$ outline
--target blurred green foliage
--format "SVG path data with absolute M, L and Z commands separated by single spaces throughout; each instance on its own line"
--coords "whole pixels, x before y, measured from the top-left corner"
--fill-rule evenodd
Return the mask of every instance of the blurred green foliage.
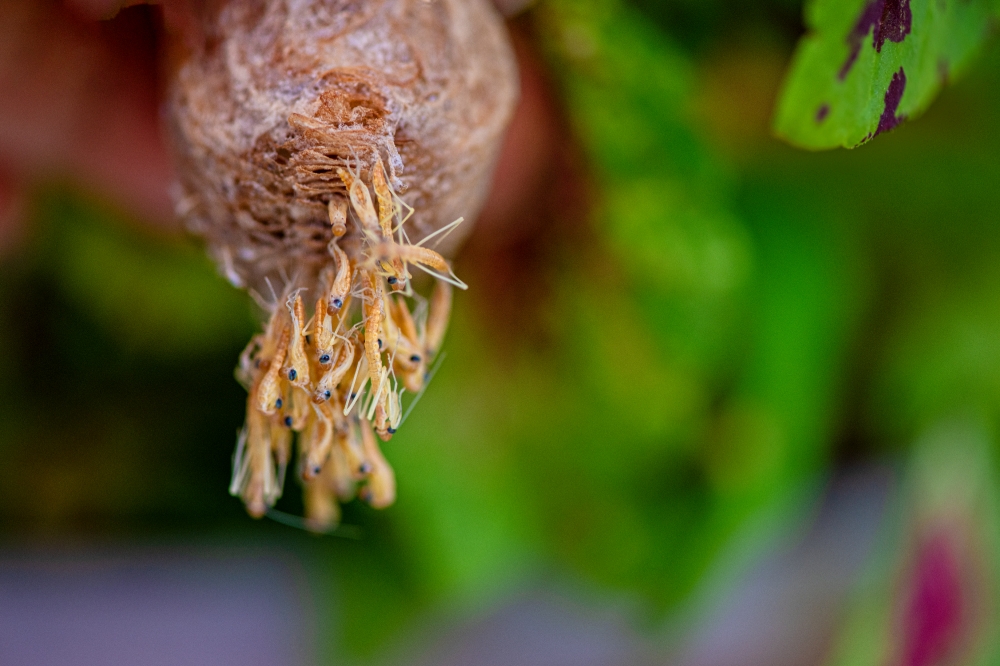
M 30 239 L 0 273 L 0 523 L 8 537 L 73 533 L 226 534 L 277 540 L 308 555 L 316 575 L 315 595 L 340 600 L 330 643 L 357 656 L 377 654 L 429 613 L 448 615 L 483 607 L 537 576 L 562 578 L 639 600 L 640 615 L 653 622 L 683 602 L 730 544 L 799 518 L 832 468 L 854 460 L 903 455 L 924 432 L 946 419 L 970 415 L 995 433 L 1000 412 L 1000 187 L 1000 52 L 993 48 L 925 114 L 858 151 L 816 154 L 797 151 L 769 137 L 770 115 L 799 27 L 787 18 L 800 9 L 789 1 L 650 2 L 546 0 L 527 19 L 549 66 L 589 174 L 587 236 L 545 254 L 539 339 L 500 340 L 477 304 L 477 286 L 458 296 L 444 364 L 413 415 L 385 450 L 398 475 L 399 501 L 385 513 L 349 504 L 344 521 L 362 527 L 361 541 L 310 537 L 271 523 L 252 523 L 226 492 L 231 454 L 246 399 L 231 370 L 256 324 L 249 298 L 226 285 L 194 243 L 158 238 L 77 194 L 54 188 L 39 193 Z M 279 509 L 301 510 L 290 482 Z
M 852 595 L 840 635 L 834 643 L 828 662 L 834 666 L 864 666 L 880 663 L 938 663 L 942 657 L 971 666 L 994 664 L 1000 651 L 1000 637 L 994 629 L 992 605 L 1000 587 L 996 574 L 1000 565 L 1000 520 L 994 427 L 968 414 L 937 422 L 914 443 L 901 488 L 890 510 L 892 518 L 881 536 L 882 546 L 865 576 Z M 962 623 L 975 629 L 967 635 L 948 645 L 951 630 Z M 924 614 L 914 613 L 914 607 L 923 606 Z

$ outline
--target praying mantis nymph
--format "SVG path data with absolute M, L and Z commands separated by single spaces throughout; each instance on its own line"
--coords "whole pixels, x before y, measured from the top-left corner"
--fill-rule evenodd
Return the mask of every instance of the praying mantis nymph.
M 378 393 L 382 369 L 381 354 L 383 343 L 380 337 L 382 330 L 383 308 L 384 304 L 383 297 L 384 292 L 381 279 L 373 275 L 369 277 L 370 302 L 365 302 L 363 306 L 365 332 L 364 337 L 365 352 L 368 363 L 368 370 L 373 392 Z
M 380 450 L 369 422 L 362 420 L 360 426 L 364 454 L 371 467 L 364 486 L 360 493 L 361 497 L 374 508 L 384 508 L 392 504 L 396 497 L 396 484 L 394 472 Z
M 368 476 L 372 468 L 367 456 L 366 450 L 362 442 L 360 433 L 361 427 L 356 420 L 351 422 L 348 432 L 342 437 L 337 438 L 336 443 L 340 450 L 350 475 L 354 481 L 362 481 Z
M 290 325 L 281 328 L 280 337 L 275 348 L 273 357 L 264 360 L 260 368 L 265 370 L 255 393 L 255 408 L 266 415 L 272 415 L 283 406 L 282 395 L 282 386 L 283 380 L 282 371 L 292 332 Z
M 452 290 L 450 284 L 439 280 L 436 284 L 431 298 L 426 326 L 425 353 L 431 357 L 435 357 L 440 349 L 448 326 L 452 304 Z
M 310 397 L 306 390 L 300 387 L 289 384 L 286 393 L 284 408 L 282 412 L 284 415 L 281 420 L 286 428 L 296 431 L 301 431 L 304 427 L 309 414 L 309 409 Z
M 336 317 L 327 312 L 326 297 L 321 297 L 317 302 L 314 310 L 313 323 L 313 342 L 315 350 L 314 356 L 318 364 L 323 367 L 329 366 L 333 361 L 336 346 L 339 341 L 335 329 L 335 322 L 339 324 Z
M 378 215 L 373 204 L 370 194 L 359 174 L 353 173 L 350 169 L 338 168 L 336 172 L 346 186 L 352 207 L 361 223 L 363 232 L 377 237 L 381 229 Z
M 249 513 L 257 517 L 261 517 L 281 493 L 281 482 L 275 462 L 272 441 L 273 422 L 266 414 L 249 407 L 247 421 L 239 436 L 230 490 L 231 494 L 240 494 L 243 498 Z
M 288 299 L 287 306 L 292 324 L 285 371 L 289 382 L 294 386 L 307 390 L 311 386 L 309 361 L 307 351 L 307 322 L 304 302 L 300 293 L 296 293 Z
M 346 503 L 355 497 L 357 486 L 357 481 L 351 470 L 345 450 L 350 445 L 345 442 L 351 435 L 351 424 L 342 431 L 336 431 L 335 436 L 336 440 L 330 454 L 330 458 L 323 471 L 323 476 L 327 478 L 338 500 Z
M 329 201 L 327 211 L 332 233 L 335 238 L 341 238 L 347 233 L 347 201 L 340 197 L 334 197 Z
M 372 171 L 372 182 L 378 204 L 378 217 L 383 239 L 393 239 L 393 225 L 396 215 L 396 209 L 394 199 L 394 193 L 389 185 L 386 173 L 380 156 L 377 156 Z
M 349 341 L 341 344 L 339 348 L 336 362 L 320 379 L 313 394 L 313 402 L 329 401 L 334 395 L 338 386 L 345 377 L 353 363 L 355 355 L 355 346 L 353 342 Z
M 327 298 L 327 313 L 332 314 L 340 313 L 345 306 L 351 288 L 352 278 L 352 270 L 351 263 L 346 253 L 337 245 L 336 241 L 331 241 L 329 245 L 329 251 L 336 261 L 337 271 L 330 286 Z
M 313 532 L 328 532 L 339 524 L 341 517 L 340 505 L 331 481 L 324 477 L 333 473 L 331 465 L 329 470 L 325 468 L 321 475 L 303 483 L 303 499 L 306 527 Z
M 304 479 L 311 479 L 319 475 L 328 457 L 335 440 L 335 428 L 336 410 L 328 401 L 317 404 L 313 404 L 312 408 L 315 414 L 316 420 L 312 435 L 312 439 L 303 450 L 306 454 L 303 466 L 302 475 Z
M 378 204 L 379 223 L 382 234 L 382 242 L 393 244 L 393 225 L 396 215 L 395 194 L 390 187 L 384 167 L 380 156 L 377 156 L 372 171 L 372 182 Z M 393 257 L 386 260 L 386 264 L 383 269 L 388 273 L 390 289 L 394 291 L 404 291 L 409 277 L 399 257 Z

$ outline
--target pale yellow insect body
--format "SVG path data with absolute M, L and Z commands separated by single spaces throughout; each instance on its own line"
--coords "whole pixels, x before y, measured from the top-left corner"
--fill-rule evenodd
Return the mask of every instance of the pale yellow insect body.
M 311 383 L 307 343 L 306 315 L 304 303 L 301 294 L 296 294 L 288 299 L 287 306 L 292 322 L 291 338 L 287 358 L 287 366 L 286 373 L 289 382 L 295 386 L 304 389 L 308 389 Z
M 285 409 L 286 419 L 291 421 L 283 423 L 289 428 L 296 431 L 300 431 L 304 428 L 310 413 L 310 397 L 306 390 L 297 386 L 289 386 L 289 390 L 287 394 Z
M 380 230 L 379 220 L 368 189 L 362 181 L 360 177 L 343 168 L 338 168 L 336 173 L 341 178 L 348 190 L 349 197 L 354 211 L 360 221 L 365 232 L 371 234 L 377 234 Z
M 271 434 L 271 423 L 267 416 L 258 410 L 250 409 L 245 427 L 240 435 L 234 460 L 234 471 L 229 490 L 231 494 L 240 496 L 244 501 L 251 516 L 262 517 L 281 493 L 281 481 L 274 461 Z
M 383 299 L 384 293 L 381 280 L 373 275 L 369 281 L 371 295 L 370 302 L 364 303 L 365 347 L 366 356 L 368 363 L 368 370 L 372 385 L 372 391 L 377 394 L 379 390 L 382 367 L 381 360 L 381 344 L 379 336 L 381 334 L 384 304 Z
M 388 183 L 381 157 L 377 157 L 372 172 L 372 182 L 378 204 L 378 216 L 383 238 L 388 240 L 393 238 L 393 224 L 396 214 L 393 193 Z
M 442 281 L 437 281 L 430 302 L 426 327 L 425 353 L 430 357 L 434 357 L 440 349 L 448 326 L 452 304 L 452 289 L 449 283 Z
M 349 445 L 346 440 L 352 436 L 350 426 L 342 431 L 335 432 L 336 442 L 331 451 L 330 458 L 323 472 L 324 476 L 329 476 L 334 492 L 339 500 L 345 502 L 350 501 L 356 494 L 357 481 L 352 473 L 345 451 Z
M 337 362 L 320 378 L 313 396 L 313 402 L 319 402 L 329 400 L 334 394 L 338 386 L 345 377 L 353 364 L 355 353 L 355 345 L 350 341 L 341 344 L 338 350 Z
M 375 508 L 385 508 L 394 503 L 396 496 L 396 485 L 394 473 L 379 448 L 370 424 L 363 420 L 361 424 L 362 443 L 365 456 L 371 467 L 364 487 L 361 492 L 361 497 Z
M 333 198 L 329 201 L 328 208 L 328 215 L 332 232 L 335 238 L 339 238 L 345 235 L 347 228 L 347 201 L 338 196 Z
M 303 500 L 306 525 L 312 532 L 328 532 L 339 524 L 341 517 L 340 505 L 329 480 L 325 478 L 329 472 L 324 468 L 323 473 L 319 476 L 303 483 Z
M 313 342 L 315 350 L 314 356 L 319 366 L 328 367 L 333 361 L 334 355 L 338 341 L 334 328 L 336 319 L 327 310 L 325 297 L 321 297 L 316 304 L 313 319 Z
M 334 240 L 330 242 L 329 249 L 331 254 L 336 261 L 337 271 L 331 285 L 327 299 L 328 303 L 327 310 L 329 314 L 338 314 L 345 308 L 351 288 L 352 280 L 352 269 L 350 261 L 347 255 Z
M 272 358 L 263 362 L 261 367 L 267 366 L 265 374 L 260 381 L 256 391 L 255 408 L 265 414 L 271 415 L 281 408 L 282 404 L 281 400 L 283 393 L 282 387 L 283 379 L 281 372 L 285 359 L 291 337 L 291 327 L 285 327 L 281 332 L 279 340 Z
M 356 422 L 352 423 L 346 436 L 337 439 L 337 445 L 341 447 L 342 453 L 351 477 L 355 481 L 363 481 L 371 471 L 371 465 L 368 461 L 366 451 L 358 434 L 359 428 Z
M 329 402 L 313 404 L 316 419 L 316 424 L 312 432 L 312 441 L 304 449 L 306 457 L 303 467 L 302 475 L 304 479 L 311 479 L 320 474 L 334 443 L 334 409 Z

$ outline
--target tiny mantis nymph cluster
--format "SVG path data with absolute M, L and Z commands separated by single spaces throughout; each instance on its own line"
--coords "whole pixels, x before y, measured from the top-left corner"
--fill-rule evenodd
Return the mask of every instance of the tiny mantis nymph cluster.
M 393 504 L 396 493 L 395 475 L 382 453 L 376 438 L 388 442 L 404 420 L 403 397 L 408 393 L 418 399 L 429 379 L 431 364 L 437 357 L 450 315 L 453 286 L 466 288 L 440 254 L 424 245 L 461 224 L 461 218 L 417 243 L 411 243 L 403 227 L 413 211 L 392 191 L 381 159 L 376 155 L 366 183 L 359 166 L 337 169 L 347 196 L 333 195 L 327 208 L 333 238 L 328 245 L 329 263 L 320 271 L 313 290 L 293 280 L 267 304 L 271 317 L 263 333 L 256 336 L 242 354 L 236 374 L 248 391 L 247 416 L 235 451 L 230 492 L 241 497 L 252 517 L 264 516 L 282 494 L 286 470 L 291 460 L 293 440 L 297 441 L 299 474 L 304 487 L 306 525 L 323 532 L 339 524 L 340 503 L 359 497 L 378 509 Z M 429 301 L 412 290 L 410 267 L 417 267 L 433 276 L 435 284 Z

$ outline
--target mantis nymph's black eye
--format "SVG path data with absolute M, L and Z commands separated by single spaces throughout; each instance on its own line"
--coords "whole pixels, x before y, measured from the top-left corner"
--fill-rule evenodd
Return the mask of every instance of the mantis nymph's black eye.
M 324 396 L 327 400 L 331 398 L 331 391 L 327 390 L 324 392 Z
M 275 408 L 280 409 L 282 408 L 283 404 L 283 400 L 280 398 L 278 398 L 275 403 Z
M 396 433 L 396 429 L 389 427 L 388 429 L 387 427 L 387 432 L 390 434 L 394 434 Z
M 378 339 L 378 346 L 381 351 L 383 344 L 381 339 Z
M 284 420 L 284 424 L 288 427 L 292 426 L 293 421 L 291 416 L 286 416 Z
M 339 309 L 343 307 L 343 302 L 341 299 L 337 298 L 338 299 L 334 299 L 332 303 L 333 303 L 334 307 Z
M 290 381 L 295 381 L 297 377 L 297 371 L 294 369 L 290 369 L 288 373 L 288 377 Z
M 398 279 L 394 276 L 390 276 L 387 280 L 388 284 L 392 285 L 396 285 L 398 283 Z
M 419 363 L 421 360 L 421 356 L 415 354 L 410 356 L 410 361 L 414 363 Z
M 330 363 L 331 359 L 330 355 L 328 354 L 322 354 L 324 355 L 320 356 L 319 361 L 321 364 L 325 364 Z

